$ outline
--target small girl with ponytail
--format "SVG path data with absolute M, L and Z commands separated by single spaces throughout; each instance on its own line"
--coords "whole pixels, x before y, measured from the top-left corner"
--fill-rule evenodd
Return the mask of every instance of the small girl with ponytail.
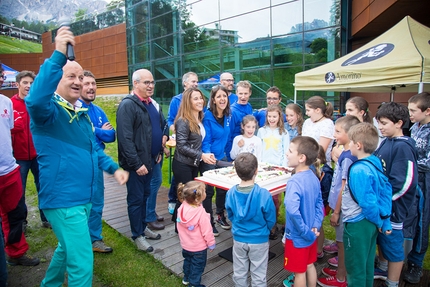
M 205 210 L 201 204 L 206 197 L 206 188 L 204 183 L 196 181 L 190 181 L 185 184 L 180 183 L 178 186 L 178 198 L 182 203 L 177 212 L 177 226 L 180 243 L 183 249 L 182 254 L 184 258 L 183 269 L 184 275 L 182 283 L 185 285 L 196 286 L 205 286 L 200 283 L 206 264 L 208 247 L 212 251 L 216 245 L 209 214 Z

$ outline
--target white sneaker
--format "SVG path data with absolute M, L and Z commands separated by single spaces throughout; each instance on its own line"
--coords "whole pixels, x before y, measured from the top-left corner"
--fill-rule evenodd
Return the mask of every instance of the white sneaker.
M 175 210 L 176 203 L 168 203 L 168 212 L 171 214 L 175 213 L 174 212 L 174 208 Z
M 147 252 L 151 252 L 153 251 L 153 247 L 149 244 L 143 236 L 138 236 L 134 241 L 138 249 Z
M 145 236 L 146 239 L 155 240 L 159 240 L 161 237 L 161 235 L 157 233 L 156 233 L 147 227 L 146 227 L 144 232 Z
M 187 286 L 188 284 L 189 286 L 189 282 L 184 280 L 183 278 L 182 283 L 182 284 Z

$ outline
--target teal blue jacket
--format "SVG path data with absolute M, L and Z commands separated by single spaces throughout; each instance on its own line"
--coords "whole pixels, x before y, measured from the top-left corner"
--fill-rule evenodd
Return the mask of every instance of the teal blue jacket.
M 93 192 L 97 191 L 97 176 L 99 167 L 112 175 L 118 169 L 118 165 L 106 156 L 95 140 L 94 129 L 85 108 L 74 108 L 67 102 L 55 93 L 63 74 L 62 68 L 66 63 L 66 56 L 55 50 L 51 57 L 45 61 L 31 87 L 29 95 L 25 99 L 31 120 L 30 126 L 38 156 L 38 160 L 40 172 L 39 177 L 40 184 L 39 203 L 41 209 L 66 208 L 81 205 L 91 202 Z

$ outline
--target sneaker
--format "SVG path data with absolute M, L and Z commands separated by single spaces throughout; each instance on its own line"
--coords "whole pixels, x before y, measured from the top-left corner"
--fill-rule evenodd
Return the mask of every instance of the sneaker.
M 324 252 L 320 252 L 319 254 L 317 251 L 317 259 L 320 259 L 324 257 Z
M 378 268 L 375 268 L 374 271 L 374 279 L 386 280 L 387 278 L 388 271 L 384 271 Z
M 339 282 L 337 278 L 333 276 L 329 276 L 331 277 L 318 278 L 317 281 L 318 285 L 325 287 L 330 287 L 334 286 L 339 287 L 346 287 L 347 285 L 347 284 L 346 280 L 342 282 Z
M 211 227 L 213 228 L 213 231 L 214 237 L 218 237 L 220 235 L 218 230 L 217 230 L 215 226 Z
M 97 240 L 92 243 L 92 246 L 93 252 L 104 253 L 110 253 L 114 250 L 112 248 L 106 245 L 105 244 L 102 240 Z
M 218 217 L 216 221 L 219 225 L 220 223 L 221 228 L 226 229 L 224 230 L 228 230 L 232 228 L 231 227 L 227 221 L 224 214 L 220 214 L 222 215 L 218 215 Z
M 327 260 L 328 264 L 334 267 L 338 267 L 338 256 L 334 256 L 336 257 L 333 257 Z
M 146 239 L 155 240 L 159 240 L 161 237 L 161 235 L 157 233 L 156 233 L 147 227 L 146 227 L 144 232 L 145 236 Z
M 189 284 L 189 282 L 184 279 L 182 280 L 182 284 L 188 286 Z
M 168 212 L 171 214 L 175 213 L 174 212 L 174 208 L 175 210 L 176 203 L 168 203 Z
M 283 282 L 283 286 L 288 287 L 294 287 L 294 274 L 292 274 L 288 276 Z
M 147 252 L 152 252 L 154 250 L 153 248 L 146 240 L 143 236 L 138 236 L 134 241 L 138 249 Z
M 42 227 L 49 229 L 52 229 L 52 225 L 47 221 L 43 221 L 42 223 Z
M 336 276 L 337 272 L 337 269 L 332 269 L 327 267 L 322 269 L 322 273 L 326 276 Z
M 6 256 L 6 260 L 8 264 L 13 266 L 17 265 L 28 266 L 35 266 L 39 264 L 40 262 L 40 260 L 29 255 L 25 254 L 20 257 L 16 258 L 12 258 L 8 256 Z
M 328 254 L 334 254 L 338 253 L 338 247 L 336 243 L 334 243 L 327 245 L 323 246 L 323 251 Z
M 423 276 L 422 267 L 412 263 L 410 263 L 409 262 L 408 267 L 404 274 L 404 280 L 412 284 L 417 284 L 419 283 L 422 276 Z

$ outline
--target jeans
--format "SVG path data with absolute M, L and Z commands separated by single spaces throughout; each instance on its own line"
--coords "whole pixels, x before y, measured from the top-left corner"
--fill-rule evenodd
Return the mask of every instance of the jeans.
M 97 187 L 95 191 L 92 196 L 91 202 L 92 206 L 88 222 L 89 229 L 91 240 L 91 242 L 102 240 L 102 215 L 104 204 L 104 180 L 103 169 L 98 169 Z
M 8 276 L 7 271 L 5 254 L 4 250 L 4 246 L 3 235 L 1 231 L 0 232 L 0 275 L 0 287 L 6 287 L 7 285 L 7 278 Z
M 184 281 L 189 282 L 189 286 L 193 286 L 200 287 L 205 285 L 201 285 L 201 278 L 205 268 L 207 259 L 207 249 L 203 250 L 204 251 L 193 252 L 183 249 L 182 254 L 184 258 L 183 267 L 184 276 L 183 279 Z
M 31 170 L 31 171 L 33 175 L 37 193 L 39 193 L 40 189 L 39 176 L 39 168 L 37 158 L 32 159 L 34 160 L 16 160 L 17 164 L 20 165 L 20 171 L 22 183 L 24 205 L 25 203 L 25 196 L 26 184 L 29 171 Z M 39 210 L 41 219 L 42 222 L 46 222 L 47 220 L 42 210 Z M 27 218 L 27 208 L 25 205 L 25 218 Z
M 168 203 L 176 203 L 177 199 L 177 186 L 174 174 L 173 174 L 171 178 L 171 183 L 168 195 Z
M 153 166 L 152 172 L 152 176 L 150 184 L 150 194 L 147 200 L 146 220 L 147 224 L 149 222 L 153 222 L 157 220 L 156 213 L 155 208 L 156 210 L 156 202 L 159 188 L 160 188 L 162 181 L 162 173 L 161 169 L 162 169 L 163 160 L 161 160 L 160 163 L 156 164 Z
M 128 213 L 132 235 L 133 240 L 140 236 L 140 235 L 144 235 L 144 231 L 146 228 L 146 215 L 147 201 L 149 196 L 151 192 L 150 188 L 150 184 L 152 175 L 152 169 L 149 173 L 143 176 L 139 176 L 135 171 L 129 171 L 129 179 L 126 184 L 127 188 L 127 197 Z
M 92 286 L 93 269 L 93 255 L 88 226 L 88 220 L 91 208 L 91 203 L 67 208 L 45 209 L 44 212 L 52 226 L 53 231 L 58 240 L 58 244 L 40 287 L 62 286 L 64 280 L 66 270 L 68 274 L 68 286 L 73 287 L 88 287 Z

